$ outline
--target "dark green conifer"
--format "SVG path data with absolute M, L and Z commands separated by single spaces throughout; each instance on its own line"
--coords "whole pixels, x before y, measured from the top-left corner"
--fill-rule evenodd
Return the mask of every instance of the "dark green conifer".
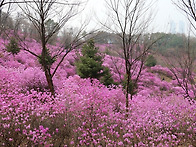
M 20 47 L 19 49 L 18 42 L 13 36 L 12 38 L 11 36 L 10 41 L 6 47 L 7 52 L 9 52 L 13 55 L 15 55 L 19 53 L 21 49 Z
M 82 78 L 89 78 L 93 79 L 94 78 L 99 80 L 104 84 L 108 86 L 108 85 L 113 84 L 113 80 L 111 77 L 111 75 L 108 68 L 107 68 L 102 65 L 103 63 L 102 58 L 103 60 L 103 58 L 99 52 L 99 48 L 95 47 L 94 42 L 95 41 L 91 40 L 85 44 L 82 48 L 82 55 L 76 63 L 77 70 L 77 74 Z
M 156 59 L 155 58 L 153 55 L 149 55 L 146 61 L 145 65 L 149 67 L 152 67 L 156 65 L 157 63 Z

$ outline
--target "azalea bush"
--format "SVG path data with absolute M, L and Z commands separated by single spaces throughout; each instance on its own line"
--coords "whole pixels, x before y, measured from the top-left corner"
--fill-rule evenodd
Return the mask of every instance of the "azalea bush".
M 8 41 L 4 40 L 0 40 L 1 44 L 0 49 L 0 146 L 9 146 L 13 147 L 18 146 L 90 146 L 141 146 L 145 147 L 158 146 L 185 146 L 194 147 L 196 140 L 195 133 L 196 135 L 196 106 L 195 101 L 190 101 L 184 98 L 184 93 L 168 69 L 157 65 L 150 68 L 146 68 L 142 71 L 140 79 L 137 86 L 137 92 L 130 103 L 130 107 L 128 117 L 125 116 L 125 93 L 122 85 L 112 85 L 107 87 L 95 79 L 83 79 L 76 75 L 76 71 L 74 63 L 77 58 L 75 51 L 71 52 L 66 58 L 54 77 L 54 80 L 56 93 L 55 97 L 51 96 L 47 89 L 46 79 L 37 59 L 28 54 L 22 50 L 14 56 L 9 56 L 4 47 Z M 104 58 L 103 65 L 109 68 L 115 81 L 120 83 L 124 76 L 124 71 L 123 60 L 119 57 L 111 57 L 107 54 Z M 31 41 L 26 43 L 39 54 L 39 43 Z M 163 80 L 161 77 L 163 74 L 171 80 Z
M 11 92 L 6 94 L 2 92 L 0 97 L 1 103 L 1 117 L 0 121 L 1 127 L 1 135 L 0 133 L 1 146 L 37 145 L 54 146 L 68 145 L 83 146 L 93 145 L 98 146 L 114 146 L 112 145 L 121 146 L 173 146 L 186 145 L 193 146 L 196 138 L 194 134 L 196 133 L 195 122 L 195 104 L 191 104 L 182 97 L 177 97 L 174 95 L 169 96 L 166 98 L 147 97 L 141 94 L 137 95 L 130 103 L 130 113 L 129 118 L 126 119 L 124 115 L 125 105 L 123 92 L 121 88 L 109 89 L 97 81 L 92 84 L 90 79 L 81 79 L 78 75 L 67 79 L 64 85 L 64 89 L 61 89 L 61 95 L 59 95 L 53 100 L 48 93 L 33 91 L 25 93 Z

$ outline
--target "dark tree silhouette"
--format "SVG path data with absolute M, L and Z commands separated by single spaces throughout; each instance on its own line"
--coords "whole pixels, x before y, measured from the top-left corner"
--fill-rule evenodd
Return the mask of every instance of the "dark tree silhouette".
M 125 79 L 126 103 L 126 111 L 128 115 L 129 107 L 129 100 L 133 98 L 134 93 L 130 93 L 131 90 L 132 91 L 131 87 L 136 87 L 138 81 L 142 71 L 145 62 L 146 56 L 149 50 L 154 43 L 154 41 L 150 42 L 146 41 L 143 36 L 150 23 L 152 19 L 152 15 L 148 13 L 147 13 L 151 7 L 153 3 L 147 3 L 146 1 L 142 0 L 122 0 L 124 1 L 116 0 L 105 0 L 106 3 L 109 9 L 108 21 L 111 23 L 107 24 L 103 24 L 103 25 L 109 32 L 113 33 L 117 36 L 119 41 L 118 45 L 122 50 L 122 55 L 120 55 L 124 58 L 126 71 Z M 135 78 L 133 81 L 133 77 Z M 129 94 L 130 94 L 130 98 L 129 98 Z

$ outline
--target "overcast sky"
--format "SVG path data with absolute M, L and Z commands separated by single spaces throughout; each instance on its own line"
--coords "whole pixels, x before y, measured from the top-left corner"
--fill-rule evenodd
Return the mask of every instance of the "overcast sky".
M 182 11 L 177 8 L 172 2 L 171 0 L 158 0 L 157 5 L 157 14 L 154 21 L 157 26 L 160 26 L 160 30 L 165 31 L 181 33 L 183 30 L 183 32 L 187 32 L 187 20 Z
M 183 33 L 187 32 L 187 21 L 183 14 L 172 2 L 172 0 L 157 0 L 152 11 L 156 13 L 152 27 L 153 32 L 158 32 L 156 31 L 163 32 L 180 33 L 184 32 Z M 89 0 L 87 7 L 88 12 L 91 12 L 87 14 L 89 18 L 94 16 L 97 15 L 97 17 L 101 18 L 101 19 L 105 17 L 104 14 L 104 12 L 106 8 L 104 4 L 104 1 L 106 0 Z M 91 26 L 95 25 L 96 21 L 96 19 L 91 19 L 95 22 L 91 24 Z

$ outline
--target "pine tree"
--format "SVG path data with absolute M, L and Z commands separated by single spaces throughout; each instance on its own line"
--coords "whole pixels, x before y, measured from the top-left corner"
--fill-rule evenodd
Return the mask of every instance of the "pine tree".
M 117 83 L 115 83 L 112 77 L 112 74 L 110 72 L 108 67 L 104 67 L 103 74 L 103 75 L 100 80 L 104 85 L 108 86 L 112 84 L 117 85 Z
M 19 53 L 21 49 L 19 48 L 17 40 L 13 37 L 12 38 L 11 36 L 10 41 L 6 47 L 7 52 L 13 53 L 11 54 L 14 55 L 15 55 Z
M 152 67 L 156 65 L 157 63 L 156 59 L 155 58 L 153 55 L 149 55 L 146 61 L 145 65 L 149 67 Z
M 82 57 L 81 55 L 78 62 L 76 62 L 77 72 L 77 74 L 82 78 L 89 78 L 93 79 L 94 78 L 99 80 L 104 84 L 108 86 L 108 85 L 113 84 L 113 80 L 111 77 L 111 75 L 108 68 L 107 68 L 102 65 L 103 63 L 102 59 L 103 59 L 99 52 L 99 48 L 95 47 L 94 42 L 95 41 L 91 40 L 89 42 L 82 47 Z

